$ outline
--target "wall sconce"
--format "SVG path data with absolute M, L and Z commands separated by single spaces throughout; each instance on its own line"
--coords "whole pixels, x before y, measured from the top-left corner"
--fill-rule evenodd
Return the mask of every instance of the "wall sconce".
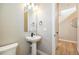
M 32 26 L 34 27 L 35 26 L 35 22 L 32 22 Z
M 34 4 L 32 3 L 26 3 L 25 5 L 24 3 L 24 8 L 29 10 L 33 8 L 34 6 Z

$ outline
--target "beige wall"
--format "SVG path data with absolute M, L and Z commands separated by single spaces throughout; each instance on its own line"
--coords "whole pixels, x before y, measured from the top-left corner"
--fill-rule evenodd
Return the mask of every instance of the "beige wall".
M 77 29 L 72 26 L 72 22 L 71 22 L 67 20 L 63 21 L 63 22 L 58 25 L 60 25 L 59 28 L 59 32 L 60 38 L 64 39 L 65 40 L 73 41 L 77 41 Z
M 64 38 L 62 39 L 72 41 L 77 41 L 77 29 L 72 26 L 77 24 L 73 23 L 72 25 L 72 20 L 75 20 L 76 22 L 77 18 L 74 17 L 78 15 L 77 14 L 76 12 L 75 15 L 73 14 L 63 21 L 59 24 L 59 32 L 60 38 Z M 70 8 L 75 6 L 76 8 L 76 5 L 74 4 L 59 4 L 62 5 L 58 7 L 61 7 L 61 10 Z M 61 18 L 58 19 L 61 20 Z M 73 19 L 73 18 L 74 18 L 75 19 Z
M 28 54 L 29 52 L 29 45 L 30 44 L 26 43 L 24 36 L 24 12 L 23 5 L 21 4 L 16 4 L 12 3 L 14 4 L 1 4 L 0 7 L 1 5 L 0 10 L 0 36 L 1 34 L 0 41 L 0 46 L 1 46 L 12 43 L 17 42 L 19 45 L 17 49 L 17 54 Z
M 59 5 L 61 10 L 62 10 L 74 7 L 75 5 L 75 3 L 60 3 Z
M 2 34 L 1 33 L 2 33 L 2 31 L 1 32 L 2 28 L 1 27 L 2 22 L 1 19 L 0 19 L 0 38 L 2 38 Z M 1 9 L 2 9 L 2 5 L 0 4 L 0 18 L 1 18 Z M 0 39 L 0 40 L 2 40 Z

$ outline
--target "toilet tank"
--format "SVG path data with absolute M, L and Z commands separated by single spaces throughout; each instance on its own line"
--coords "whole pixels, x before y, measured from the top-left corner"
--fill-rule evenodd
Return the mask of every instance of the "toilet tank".
M 16 55 L 16 49 L 18 45 L 18 43 L 12 43 L 14 44 L 10 44 L 5 46 L 0 47 L 0 55 Z

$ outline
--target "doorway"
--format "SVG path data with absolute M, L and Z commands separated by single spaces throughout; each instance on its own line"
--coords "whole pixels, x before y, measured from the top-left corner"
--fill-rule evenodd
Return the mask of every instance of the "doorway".
M 73 3 L 59 3 L 58 5 L 57 3 L 58 11 L 58 17 L 57 15 L 59 25 L 57 27 L 59 28 L 58 35 L 57 45 L 56 50 L 56 54 L 59 55 L 74 55 L 78 54 L 77 51 L 77 42 L 76 44 L 77 40 L 77 4 Z

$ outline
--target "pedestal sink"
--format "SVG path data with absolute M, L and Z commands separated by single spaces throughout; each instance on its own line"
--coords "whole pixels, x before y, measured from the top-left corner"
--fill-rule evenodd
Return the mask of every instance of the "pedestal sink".
M 36 35 L 32 37 L 31 36 L 27 36 L 26 38 L 26 42 L 27 41 L 32 43 L 31 48 L 32 46 L 32 55 L 36 55 L 37 53 L 37 42 L 40 41 L 41 37 L 42 36 L 36 36 Z

